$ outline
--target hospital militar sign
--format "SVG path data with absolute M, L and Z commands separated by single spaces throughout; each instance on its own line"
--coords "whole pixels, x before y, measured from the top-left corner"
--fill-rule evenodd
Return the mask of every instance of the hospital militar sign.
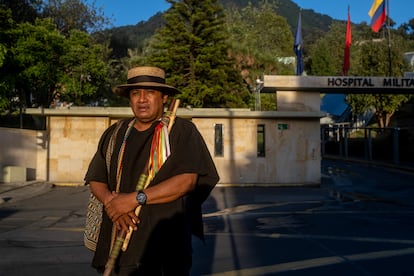
M 414 78 L 400 77 L 402 78 L 392 77 L 372 77 L 350 76 L 325 76 L 321 77 L 317 76 L 280 76 L 264 75 L 264 87 L 262 91 L 264 93 L 272 93 L 276 91 L 318 91 L 322 93 L 355 93 L 376 94 L 380 93 L 389 94 L 414 94 Z

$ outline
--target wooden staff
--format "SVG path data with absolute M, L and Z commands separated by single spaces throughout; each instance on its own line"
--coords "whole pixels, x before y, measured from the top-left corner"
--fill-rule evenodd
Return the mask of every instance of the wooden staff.
M 119 256 L 121 249 L 126 252 L 133 230 L 131 226 L 127 232 L 123 230 L 119 231 L 112 248 L 105 267 L 104 276 L 110 276 L 111 273 L 115 265 L 116 260 Z M 172 99 L 169 106 L 167 110 L 161 119 L 162 123 L 168 127 L 168 133 L 170 133 L 176 117 L 176 112 L 178 108 L 179 104 L 179 99 Z M 148 166 L 148 161 L 143 172 L 140 176 L 137 185 L 136 190 L 141 190 L 147 188 L 151 181 L 151 177 L 149 177 Z M 135 210 L 135 215 L 138 216 L 141 210 L 142 205 L 138 205 Z

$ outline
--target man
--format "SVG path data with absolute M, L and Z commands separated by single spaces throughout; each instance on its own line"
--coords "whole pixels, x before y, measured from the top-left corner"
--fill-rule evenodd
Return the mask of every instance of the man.
M 96 198 L 104 204 L 104 212 L 98 242 L 92 264 L 97 270 L 102 272 L 109 257 L 114 224 L 118 231 L 132 229 L 134 230 L 127 250 L 119 255 L 114 270 L 114 275 L 188 275 L 191 267 L 191 233 L 203 238 L 201 211 L 201 205 L 219 180 L 217 172 L 209 152 L 202 137 L 194 125 L 188 120 L 176 118 L 170 133 L 167 147 L 171 152 L 146 189 L 137 191 L 136 186 L 142 173 L 147 166 L 150 156 L 154 157 L 155 153 L 150 151 L 153 138 L 164 112 L 164 107 L 169 97 L 179 93 L 177 89 L 165 83 L 165 71 L 156 67 L 137 67 L 129 70 L 127 84 L 116 87 L 113 93 L 128 98 L 135 118 L 125 120 L 117 133 L 108 170 L 106 157 L 109 140 L 116 127 L 113 125 L 106 130 L 100 140 L 97 151 L 90 164 L 85 179 Z M 133 211 L 140 204 L 141 211 L 137 217 Z

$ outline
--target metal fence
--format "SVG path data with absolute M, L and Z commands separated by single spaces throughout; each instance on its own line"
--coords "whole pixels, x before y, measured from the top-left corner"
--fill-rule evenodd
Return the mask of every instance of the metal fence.
M 343 126 L 321 126 L 321 151 L 322 157 L 331 156 L 335 156 L 347 159 L 361 159 L 369 161 L 373 161 L 399 164 L 400 165 L 414 165 L 414 127 L 384 128 L 357 128 L 341 125 Z

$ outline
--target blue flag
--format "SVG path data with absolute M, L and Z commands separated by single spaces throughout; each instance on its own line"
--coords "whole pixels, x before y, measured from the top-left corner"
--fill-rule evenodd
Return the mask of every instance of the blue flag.
M 296 75 L 302 75 L 304 68 L 302 53 L 303 46 L 302 43 L 301 21 L 301 13 L 299 13 L 298 24 L 295 37 L 294 46 L 294 51 L 296 55 L 297 59 L 296 66 Z

